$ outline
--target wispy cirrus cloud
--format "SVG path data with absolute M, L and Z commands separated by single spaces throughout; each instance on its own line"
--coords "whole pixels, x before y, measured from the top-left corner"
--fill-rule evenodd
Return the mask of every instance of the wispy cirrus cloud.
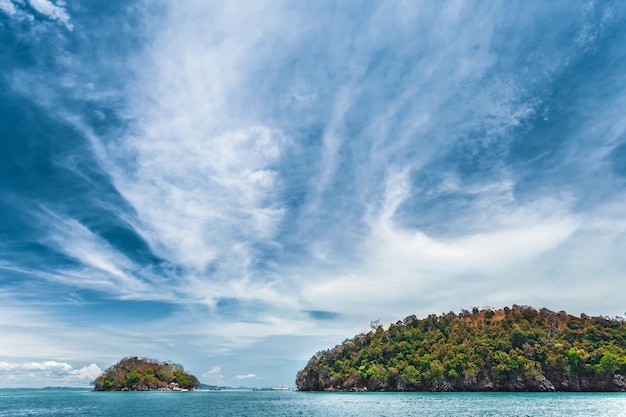
M 44 15 L 53 20 L 57 20 L 65 25 L 69 30 L 73 30 L 73 25 L 69 23 L 70 17 L 65 8 L 61 6 L 64 5 L 64 1 L 56 4 L 49 0 L 28 0 L 30 6 L 38 12 Z
M 157 278 L 148 271 L 142 271 L 142 267 L 133 262 L 113 247 L 105 240 L 77 221 L 44 209 L 38 220 L 48 228 L 48 235 L 42 238 L 42 243 L 74 261 L 74 265 L 69 264 L 65 267 L 37 274 L 41 277 L 72 285 L 79 288 L 91 288 L 113 293 L 123 298 L 142 299 L 152 299 L 158 291 L 150 280 Z

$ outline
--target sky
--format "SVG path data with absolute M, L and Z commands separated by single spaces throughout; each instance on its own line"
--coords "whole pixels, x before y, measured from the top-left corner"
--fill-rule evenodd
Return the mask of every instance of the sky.
M 296 372 L 317 352 L 368 330 L 372 320 L 386 325 L 406 317 L 516 304 L 613 317 L 626 315 L 626 61 L 626 3 L 617 1 L 264 1 L 0 0 L 0 387 L 86 386 L 103 370 L 129 355 L 181 363 L 204 383 L 231 386 L 294 385 Z

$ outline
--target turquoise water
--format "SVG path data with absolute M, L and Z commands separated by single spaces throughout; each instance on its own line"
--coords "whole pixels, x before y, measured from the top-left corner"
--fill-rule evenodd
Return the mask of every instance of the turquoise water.
M 332 393 L 228 391 L 100 393 L 88 391 L 49 391 L 1 390 L 0 395 L 0 417 L 31 416 L 114 416 L 118 417 L 133 416 L 301 416 L 401 416 L 495 416 L 598 417 L 602 416 L 613 417 L 626 416 L 626 393 L 551 393 L 547 394 L 529 393 Z

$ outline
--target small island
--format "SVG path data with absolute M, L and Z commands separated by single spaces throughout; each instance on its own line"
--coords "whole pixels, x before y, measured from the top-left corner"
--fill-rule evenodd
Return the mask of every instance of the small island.
M 358 335 L 329 350 L 318 352 L 297 375 L 296 383 L 299 390 L 310 391 L 507 391 L 512 392 L 589 391 L 626 392 L 626 321 L 622 318 L 579 316 L 526 306 L 513 305 L 499 310 L 475 308 L 471 311 L 452 312 L 438 316 L 433 314 L 423 319 L 412 316 L 389 326 L 386 330 L 376 322 L 372 322 L 372 331 Z
M 155 390 L 166 391 L 184 391 L 196 389 L 200 384 L 198 380 L 195 376 L 185 372 L 184 368 L 181 364 L 165 363 L 150 359 L 133 357 L 127 357 L 109 368 L 92 382 L 95 391 L 151 391 Z

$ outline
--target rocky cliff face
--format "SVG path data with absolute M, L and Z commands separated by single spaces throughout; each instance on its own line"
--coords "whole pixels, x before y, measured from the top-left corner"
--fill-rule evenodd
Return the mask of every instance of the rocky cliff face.
M 507 392 L 626 392 L 626 377 L 619 373 L 596 375 L 592 374 L 580 375 L 570 373 L 552 374 L 548 376 L 541 374 L 530 376 L 522 374 L 513 374 L 504 379 L 495 379 L 491 373 L 485 370 L 476 375 L 469 375 L 462 378 L 448 379 L 412 385 L 406 385 L 397 380 L 395 384 L 385 384 L 374 378 L 367 380 L 356 378 L 344 382 L 333 378 L 325 378 L 319 379 L 317 373 L 300 373 L 296 382 L 298 389 L 305 391 L 344 391 L 351 392 L 374 391 L 420 391 L 443 392 L 486 392 L 490 391 Z

